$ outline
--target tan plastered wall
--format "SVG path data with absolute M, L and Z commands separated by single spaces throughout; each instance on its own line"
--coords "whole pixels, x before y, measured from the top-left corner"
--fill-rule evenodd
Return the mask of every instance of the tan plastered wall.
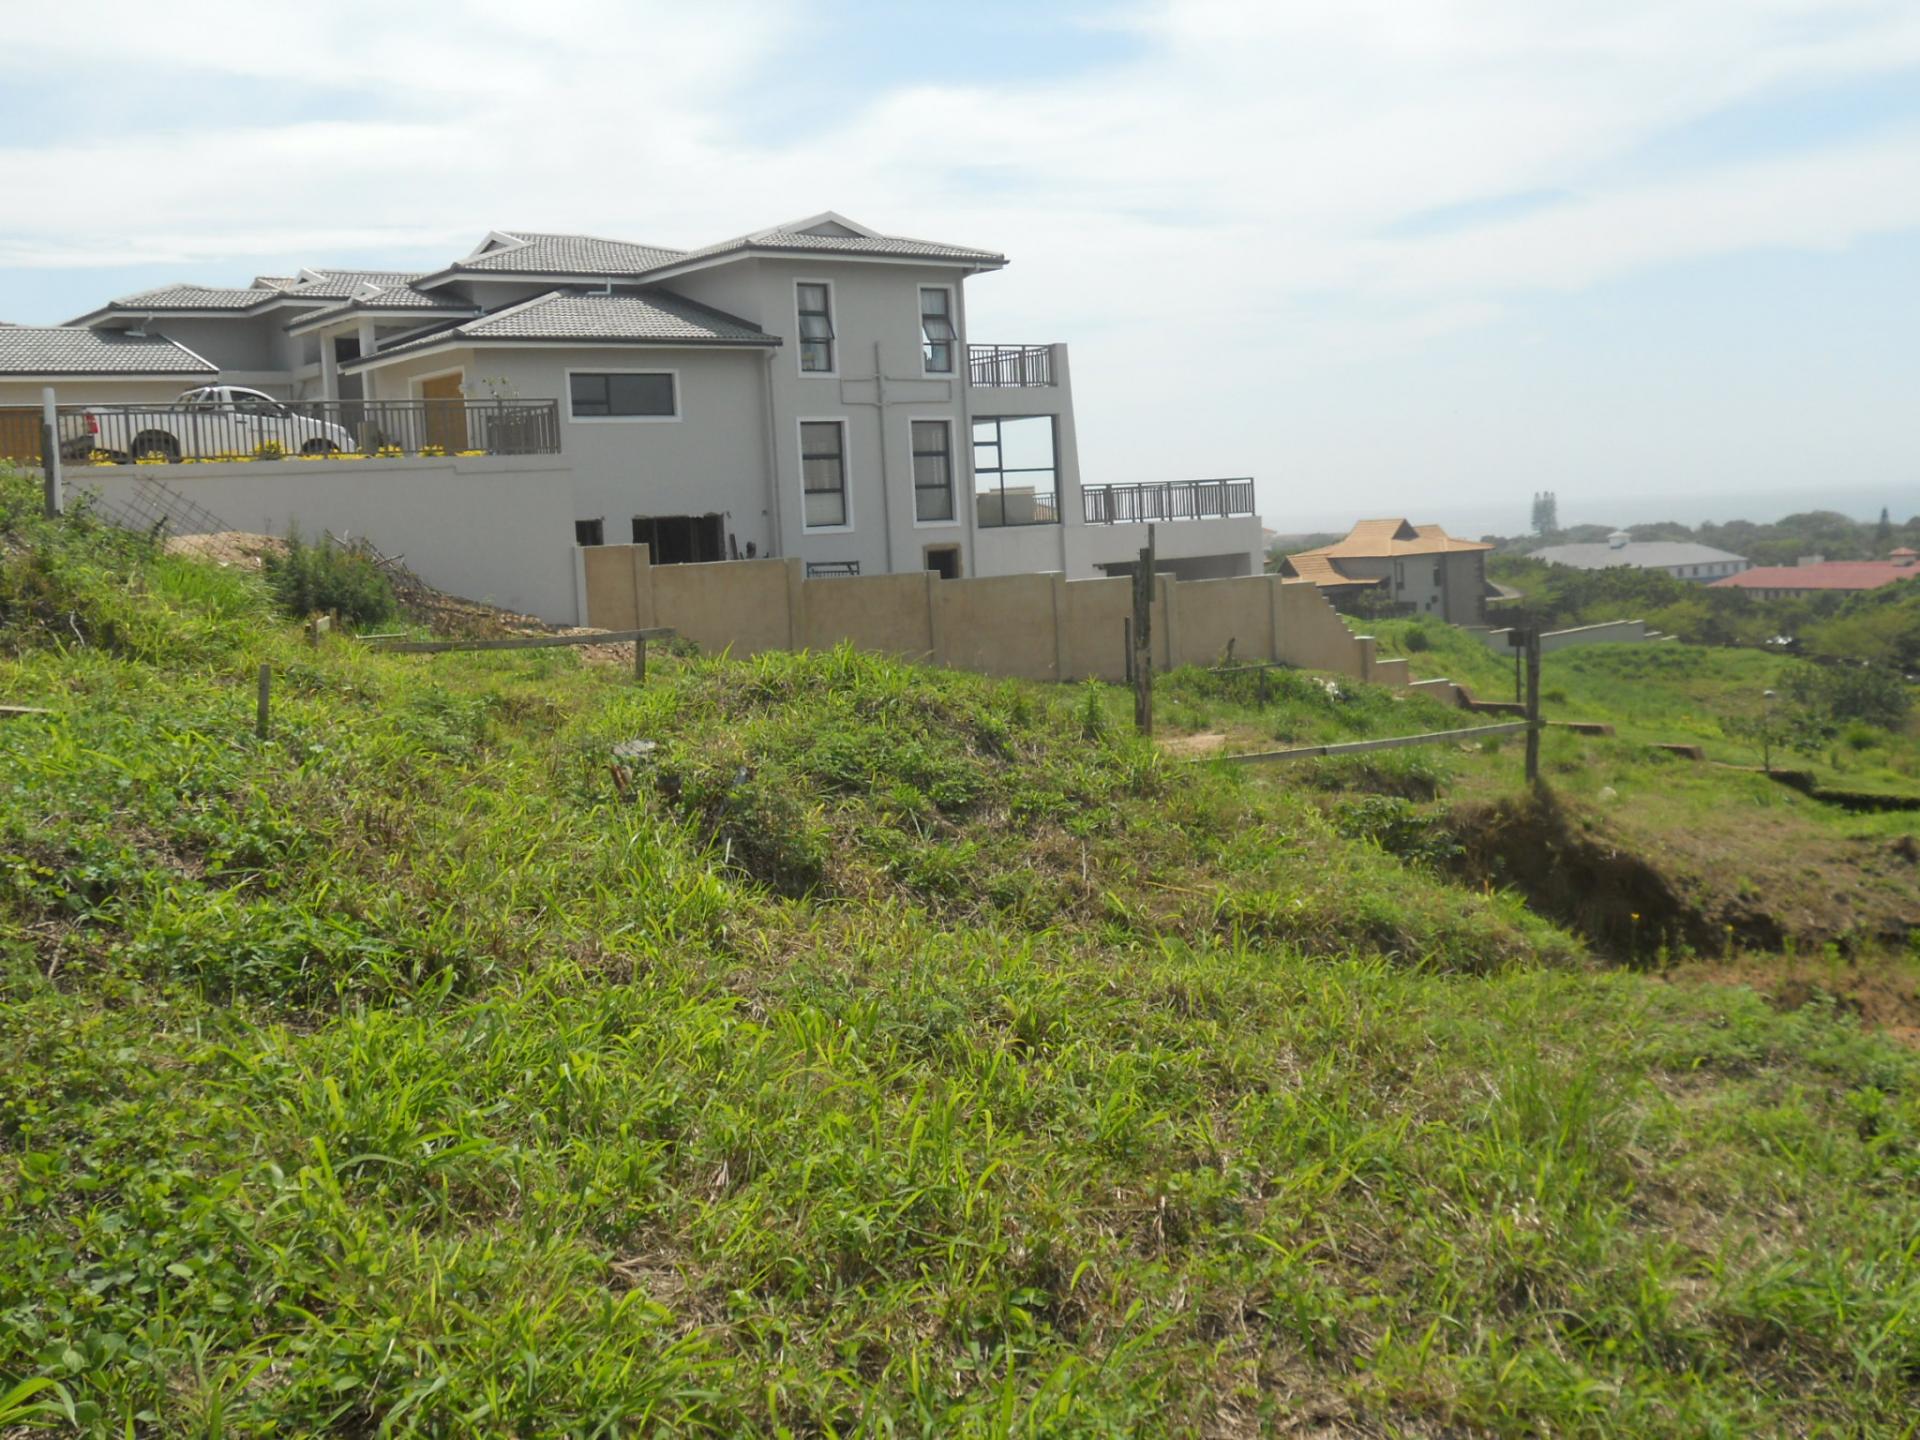
M 584 547 L 580 552 L 589 623 L 606 629 L 669 626 L 711 653 L 830 647 L 839 643 L 976 672 L 1040 680 L 1123 679 L 1126 665 L 1124 621 L 1131 617 L 1132 582 L 1124 577 L 1069 581 L 1057 573 L 944 580 L 923 573 L 808 580 L 800 558 L 653 567 L 644 545 Z M 1405 684 L 1405 662 L 1374 660 L 1372 639 L 1355 636 L 1311 582 L 1270 576 L 1183 582 L 1161 575 L 1151 613 L 1152 647 L 1156 667 L 1216 664 L 1232 640 L 1236 661 L 1271 660 L 1363 679 Z
M 853 640 L 859 647 L 914 660 L 928 659 L 934 652 L 932 605 L 928 572 L 802 582 L 803 616 L 802 645 L 814 649 L 830 648 L 844 640 Z
M 1132 615 L 1132 580 L 1124 577 L 1072 581 L 1064 584 L 1066 647 L 1066 679 L 1079 680 L 1091 677 L 1116 682 L 1125 677 L 1127 630 L 1125 623 Z M 1163 630 L 1164 609 L 1156 602 L 1149 614 L 1150 633 L 1156 636 Z
M 771 649 L 796 648 L 789 618 L 789 566 L 781 560 L 758 560 L 719 564 L 644 566 L 651 576 L 651 604 L 645 625 L 669 625 L 713 654 L 728 649 L 740 657 Z M 647 546 L 615 547 L 645 554 Z
M 1175 582 L 1176 664 L 1213 665 L 1223 658 L 1231 642 L 1235 661 L 1257 660 L 1272 657 L 1272 581 L 1264 577 Z

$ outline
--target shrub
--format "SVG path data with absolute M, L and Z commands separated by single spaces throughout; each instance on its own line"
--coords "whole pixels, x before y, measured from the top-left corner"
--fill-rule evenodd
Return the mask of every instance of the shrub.
M 1891 730 L 1902 726 L 1911 706 L 1911 695 L 1901 677 L 1893 670 L 1871 665 L 1846 665 L 1797 671 L 1784 679 L 1783 687 L 1796 703 L 1820 713 L 1838 725 L 1855 721 Z
M 329 538 L 316 545 L 305 544 L 296 534 L 289 537 L 285 556 L 270 555 L 263 561 L 267 584 L 278 609 L 295 620 L 317 613 L 338 610 L 347 622 L 358 627 L 379 624 L 397 613 L 397 601 L 389 580 L 363 551 L 339 547 Z

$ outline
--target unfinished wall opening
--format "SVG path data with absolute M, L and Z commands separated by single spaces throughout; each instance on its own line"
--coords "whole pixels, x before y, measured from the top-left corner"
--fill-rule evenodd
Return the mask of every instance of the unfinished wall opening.
M 973 429 L 977 522 L 982 529 L 1059 522 L 1057 450 L 1054 416 L 1038 416 L 976 418 Z
M 943 579 L 959 579 L 961 574 L 961 554 L 959 545 L 940 545 L 924 547 L 925 569 L 933 572 Z
M 650 546 L 650 559 L 652 564 L 702 563 L 728 559 L 723 515 L 718 512 L 702 515 L 634 517 L 632 521 L 632 541 Z

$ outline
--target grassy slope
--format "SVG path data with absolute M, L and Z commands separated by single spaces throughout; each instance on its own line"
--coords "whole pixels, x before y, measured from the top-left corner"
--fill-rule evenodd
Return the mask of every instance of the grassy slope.
M 1695 743 L 1733 766 L 1758 766 L 1759 754 L 1721 735 L 1719 717 L 1749 705 L 1795 661 L 1753 652 L 1663 645 L 1599 646 L 1545 657 L 1542 707 L 1550 719 L 1606 720 L 1617 728 L 1615 737 L 1591 737 L 1550 729 L 1543 743 L 1543 769 L 1579 831 L 1649 858 L 1712 923 L 1735 922 L 1744 941 L 1772 931 L 1803 947 L 1837 940 L 1875 944 L 1920 920 L 1920 874 L 1913 858 L 1920 814 L 1853 814 L 1738 768 L 1688 762 L 1651 749 L 1654 740 Z M 1224 733 L 1230 749 L 1252 749 L 1439 729 L 1466 724 L 1459 712 L 1362 686 L 1328 689 L 1322 679 L 1288 673 L 1273 675 L 1263 701 L 1249 679 L 1183 671 L 1164 678 L 1156 697 L 1163 731 Z M 1500 805 L 1515 794 L 1520 765 L 1518 740 L 1484 745 L 1424 749 L 1259 773 L 1280 791 L 1363 789 L 1425 801 L 1421 813 L 1444 818 Z M 1490 699 L 1511 696 L 1511 665 L 1464 632 L 1429 622 L 1377 622 L 1383 652 L 1407 655 L 1417 675 L 1455 677 Z M 1848 789 L 1920 790 L 1920 735 L 1856 727 L 1819 760 L 1789 759 Z M 1336 818 L 1370 802 L 1336 797 L 1331 807 Z M 1116 690 L 1108 699 L 1117 716 L 1130 700 Z M 1902 1009 L 1920 1017 L 1920 995 Z
M 1920 1063 L 1819 1005 L 1780 1015 L 1747 990 L 1677 991 L 1584 964 L 1578 946 L 1497 896 L 1469 895 L 1335 833 L 1308 798 L 1168 764 L 1065 696 L 843 655 L 661 664 L 645 689 L 564 654 L 416 658 L 306 649 L 266 618 L 248 577 L 143 557 L 114 536 L 38 532 L 9 490 L 0 693 L 59 713 L 0 729 L 4 947 L 0 998 L 0 1380 L 56 1379 L 10 1418 L 178 1433 L 609 1433 L 650 1423 L 717 1432 L 1243 1433 L 1317 1415 L 1373 1430 L 1617 1434 L 1899 1429 L 1920 1397 Z M 250 666 L 267 657 L 281 674 L 274 738 L 251 740 Z M 644 736 L 660 748 L 614 771 L 613 744 Z

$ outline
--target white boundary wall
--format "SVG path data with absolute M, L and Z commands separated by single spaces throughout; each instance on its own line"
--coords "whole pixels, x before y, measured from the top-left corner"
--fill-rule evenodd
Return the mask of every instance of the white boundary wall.
M 439 590 L 563 624 L 579 623 L 583 617 L 574 546 L 571 464 L 558 456 L 339 461 L 285 461 L 187 465 L 71 466 L 65 472 L 69 496 L 91 491 L 110 505 L 126 506 L 146 487 L 157 484 L 210 513 L 231 530 L 282 536 L 294 528 L 311 540 L 329 532 L 342 539 L 363 537 Z

